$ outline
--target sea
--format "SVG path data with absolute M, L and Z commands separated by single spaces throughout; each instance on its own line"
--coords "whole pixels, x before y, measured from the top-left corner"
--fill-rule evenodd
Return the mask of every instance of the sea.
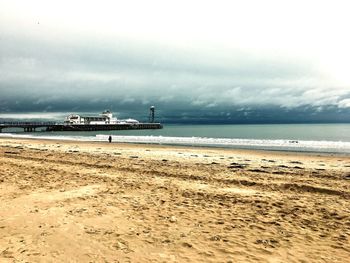
M 4 130 L 0 133 L 0 137 L 29 138 L 37 138 L 63 140 L 107 142 L 110 135 L 112 136 L 112 142 L 170 145 L 198 146 L 243 149 L 249 149 L 268 150 L 319 153 L 329 153 L 350 155 L 350 124 L 287 124 L 227 125 L 194 125 L 172 124 L 164 124 L 163 129 L 155 130 L 140 130 L 77 132 L 51 132 L 39 131 L 31 133 L 26 133 L 15 130 Z

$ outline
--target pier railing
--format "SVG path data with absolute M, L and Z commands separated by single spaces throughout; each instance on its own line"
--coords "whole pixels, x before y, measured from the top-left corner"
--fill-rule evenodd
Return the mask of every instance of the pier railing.
M 22 126 L 26 125 L 31 126 L 38 126 L 43 125 L 41 126 L 54 125 L 60 124 L 62 123 L 52 122 L 10 122 L 6 121 L 8 122 L 0 122 L 0 125 L 5 126 Z

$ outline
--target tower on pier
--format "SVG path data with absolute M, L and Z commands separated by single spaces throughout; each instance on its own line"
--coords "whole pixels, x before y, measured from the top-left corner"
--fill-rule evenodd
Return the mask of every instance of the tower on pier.
M 150 107 L 149 121 L 150 123 L 154 123 L 155 115 L 155 107 L 153 106 Z

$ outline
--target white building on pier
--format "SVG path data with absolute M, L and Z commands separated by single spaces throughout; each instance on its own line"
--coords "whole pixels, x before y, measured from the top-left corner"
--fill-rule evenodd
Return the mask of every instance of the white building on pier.
M 113 114 L 108 109 L 100 114 L 100 116 L 84 116 L 76 114 L 72 114 L 66 117 L 64 123 L 70 125 L 93 125 L 124 124 L 138 124 L 139 122 L 138 120 L 132 119 L 119 120 L 115 117 L 113 117 Z

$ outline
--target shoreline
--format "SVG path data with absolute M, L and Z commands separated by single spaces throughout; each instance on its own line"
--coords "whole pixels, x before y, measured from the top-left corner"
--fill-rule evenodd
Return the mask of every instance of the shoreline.
M 350 211 L 348 206 L 350 198 L 350 157 L 324 156 L 248 150 L 241 150 L 119 143 L 0 138 L 0 237 L 0 261 L 59 262 L 73 261 L 78 262 L 249 262 L 345 262 L 350 256 Z
M 319 156 L 350 157 L 350 153 L 344 152 L 331 152 L 309 151 L 303 150 L 299 151 L 293 150 L 272 149 L 252 148 L 236 146 L 220 146 L 194 145 L 158 143 L 129 142 L 121 142 L 111 141 L 113 145 L 117 144 L 124 145 L 155 146 L 164 147 L 172 147 L 200 149 L 208 150 L 213 149 L 235 151 L 243 151 L 262 152 L 282 154 L 284 153 L 294 155 Z M 53 139 L 48 138 L 22 137 L 0 136 L 0 140 L 2 139 L 25 140 L 36 140 L 61 142 L 82 143 L 102 143 L 100 144 L 108 143 L 108 141 L 104 142 L 105 141 L 83 140 L 76 140 L 68 138 L 64 139 L 53 138 Z

